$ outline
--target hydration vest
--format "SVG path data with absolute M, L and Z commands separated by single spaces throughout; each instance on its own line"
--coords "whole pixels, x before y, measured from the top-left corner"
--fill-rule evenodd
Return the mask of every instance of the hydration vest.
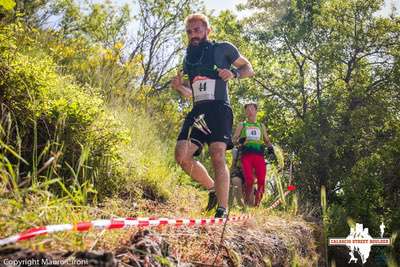
M 248 122 L 244 122 L 240 137 L 245 137 L 246 141 L 243 146 L 242 153 L 253 153 L 262 154 L 264 153 L 264 149 L 263 130 L 261 123 L 256 122 L 254 123 Z
M 229 104 L 228 88 L 227 83 L 218 76 L 217 66 L 215 60 L 215 49 L 219 44 L 215 42 L 206 42 L 203 47 L 198 59 L 192 60 L 190 59 L 189 50 L 187 50 L 183 63 L 185 72 L 188 74 L 192 91 L 193 101 L 195 105 L 202 102 L 217 101 L 223 101 Z

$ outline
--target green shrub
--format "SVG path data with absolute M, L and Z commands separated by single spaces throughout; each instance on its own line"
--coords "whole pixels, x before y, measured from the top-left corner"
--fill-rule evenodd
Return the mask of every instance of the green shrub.
M 113 110 L 116 116 L 127 128 L 132 141 L 125 147 L 122 156 L 126 165 L 127 190 L 133 190 L 140 188 L 139 193 L 142 193 L 144 197 L 156 200 L 164 201 L 170 197 L 172 187 L 177 183 L 184 181 L 181 179 L 187 179 L 186 175 L 177 166 L 174 161 L 173 150 L 175 140 L 164 139 L 157 126 L 158 122 L 144 111 L 139 108 L 128 108 L 114 107 Z
M 92 192 L 92 184 L 99 198 L 116 193 L 126 193 L 164 201 L 168 198 L 175 183 L 183 183 L 188 179 L 174 162 L 173 151 L 175 140 L 170 138 L 171 132 L 169 123 L 165 116 L 156 112 L 149 114 L 146 108 L 131 108 L 127 105 L 106 103 L 97 89 L 77 83 L 76 77 L 62 75 L 58 72 L 62 66 L 58 66 L 50 55 L 41 46 L 36 35 L 45 33 L 28 31 L 23 26 L 15 24 L 0 28 L 0 40 L 5 40 L 0 45 L 0 69 L 2 76 L 0 83 L 0 99 L 3 104 L 2 115 L 11 117 L 12 124 L 1 128 L 12 130 L 7 135 L 8 144 L 21 154 L 28 164 L 14 163 L 20 175 L 18 183 L 31 184 L 37 180 L 41 181 L 61 178 L 63 184 L 54 184 L 60 194 L 69 194 L 74 191 Z M 59 152 L 63 153 L 52 167 L 38 175 L 38 171 L 48 158 Z M 171 117 L 173 110 L 167 106 L 163 110 Z M 88 199 L 85 192 L 81 199 Z M 174 126 L 179 118 L 175 115 Z
M 28 51 L 15 50 L 17 38 L 9 38 L 7 43 L 0 48 L 0 69 L 2 76 L 0 83 L 0 99 L 5 108 L 2 115 L 10 114 L 13 122 L 13 126 L 8 138 L 12 146 L 17 147 L 16 140 L 21 140 L 20 145 L 21 156 L 29 162 L 28 166 L 20 165 L 20 176 L 35 178 L 37 169 L 49 158 L 51 153 L 62 152 L 62 156 L 57 160 L 60 168 L 46 178 L 56 175 L 64 178 L 64 182 L 68 185 L 89 181 L 94 184 L 100 196 L 107 195 L 117 190 L 122 178 L 120 168 L 122 164 L 120 154 L 121 147 L 129 141 L 129 137 L 121 124 L 111 116 L 101 98 L 90 88 L 84 88 L 75 84 L 72 77 L 61 76 L 57 73 L 55 65 L 50 57 L 43 54 L 39 48 L 34 49 L 34 42 Z M 9 31 L 1 31 L 0 39 L 6 35 L 13 36 Z M 84 149 L 87 155 L 81 156 Z

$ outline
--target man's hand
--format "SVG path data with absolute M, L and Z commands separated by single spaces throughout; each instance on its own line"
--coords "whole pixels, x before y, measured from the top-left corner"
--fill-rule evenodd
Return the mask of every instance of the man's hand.
M 217 72 L 218 70 L 218 76 L 225 81 L 229 81 L 227 80 L 232 79 L 235 77 L 233 73 L 230 70 L 226 69 L 219 69 L 218 67 Z
M 177 74 L 173 79 L 172 77 L 171 84 L 172 88 L 176 90 L 178 92 L 183 96 L 187 98 L 190 98 L 192 95 L 191 89 L 186 86 L 183 79 L 183 73 L 180 71 L 179 70 Z
M 183 83 L 183 77 L 182 72 L 179 71 L 175 77 L 171 80 L 171 85 L 175 90 L 180 91 L 181 87 L 182 89 Z
M 239 137 L 238 144 L 243 145 L 246 141 L 246 137 L 241 137 L 240 139 Z

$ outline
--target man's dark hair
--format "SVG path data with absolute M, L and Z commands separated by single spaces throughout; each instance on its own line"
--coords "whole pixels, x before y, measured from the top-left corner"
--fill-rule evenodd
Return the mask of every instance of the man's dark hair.
M 250 103 L 246 103 L 244 106 L 244 110 L 245 109 L 249 106 L 251 106 L 251 105 L 255 107 L 256 110 L 258 110 L 258 107 L 256 103 L 254 102 Z

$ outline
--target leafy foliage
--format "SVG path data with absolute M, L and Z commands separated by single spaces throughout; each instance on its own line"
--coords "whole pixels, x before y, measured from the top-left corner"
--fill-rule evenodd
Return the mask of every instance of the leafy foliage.
M 67 165 L 76 169 L 80 161 L 80 155 L 84 146 L 89 150 L 86 164 L 95 168 L 88 167 L 84 176 L 78 173 L 81 182 L 86 179 L 94 181 L 101 193 L 111 193 L 117 186 L 120 174 L 120 164 L 119 147 L 129 140 L 127 134 L 116 120 L 110 116 L 105 107 L 101 98 L 90 88 L 82 88 L 76 85 L 72 77 L 59 76 L 56 71 L 56 66 L 50 57 L 43 55 L 40 49 L 34 47 L 34 43 L 30 43 L 29 51 L 11 51 L 17 44 L 10 42 L 8 47 L 4 46 L 4 51 L 1 56 L 1 66 L 3 77 L 0 85 L 1 91 L 1 99 L 6 108 L 4 112 L 10 114 L 14 124 L 13 130 L 10 134 L 11 140 L 21 140 L 21 156 L 26 159 L 32 158 L 32 151 L 39 149 L 38 154 L 44 152 L 47 156 L 42 155 L 42 162 L 38 162 L 33 159 L 28 166 L 21 166 L 20 172 L 27 174 L 37 169 L 50 156 L 50 152 L 64 154 L 59 160 L 63 167 L 56 172 L 66 179 L 66 183 L 70 184 Z M 17 40 L 12 32 L 30 32 L 11 24 L 5 32 L 5 38 Z M 45 150 L 49 145 L 52 150 Z M 18 146 L 15 141 L 12 146 Z M 100 161 L 108 163 L 99 164 Z
M 315 1 L 303 1 L 299 0 L 277 5 L 277 1 L 249 1 L 242 8 L 256 8 L 260 10 L 245 21 L 258 56 L 264 61 L 256 61 L 257 84 L 264 92 L 264 98 L 259 101 L 265 101 L 272 119 L 268 121 L 272 137 L 295 153 L 297 160 L 295 168 L 296 182 L 302 192 L 302 202 L 318 203 L 319 187 L 325 186 L 332 213 L 331 235 L 336 236 L 344 233 L 338 228 L 347 220 L 334 219 L 350 217 L 368 226 L 372 235 L 379 235 L 379 224 L 383 221 L 390 226 L 389 232 L 394 232 L 400 227 L 390 219 L 398 216 L 394 207 L 400 205 L 395 195 L 400 195 L 391 162 L 399 157 L 391 153 L 391 159 L 385 155 L 396 146 L 393 142 L 398 139 L 399 111 L 398 84 L 398 57 L 400 32 L 398 16 L 384 17 L 375 15 L 384 1 L 341 1 L 337 0 Z M 390 193 L 384 188 L 394 188 Z M 393 173 L 389 179 L 387 172 Z
M 0 6 L 4 8 L 6 10 L 11 10 L 16 5 L 15 1 L 11 0 L 1 0 L 0 2 Z
M 181 121 L 190 104 L 168 89 L 170 79 L 179 67 L 185 41 L 183 33 L 183 17 L 202 8 L 198 1 L 186 0 L 160 1 L 138 0 L 134 15 L 129 6 L 114 6 L 110 1 L 81 4 L 72 0 L 14 1 L 3 1 L 0 5 L 0 97 L 2 105 L 1 158 L 2 172 L 13 178 L 9 182 L 16 192 L 23 181 L 59 178 L 61 184 L 54 182 L 50 186 L 71 197 L 75 203 L 83 203 L 97 193 L 100 197 L 114 193 L 144 195 L 152 199 L 165 200 L 170 196 L 169 190 L 176 182 L 187 183 L 186 177 L 173 162 L 172 150 Z M 259 103 L 259 119 L 267 125 L 272 141 L 282 147 L 284 158 L 293 160 L 293 171 L 302 206 L 319 206 L 321 187 L 326 194 L 326 206 L 314 215 L 322 217 L 330 236 L 341 236 L 348 232 L 348 217 L 367 226 L 373 236 L 379 235 L 379 225 L 383 220 L 389 233 L 400 230 L 400 188 L 398 184 L 400 159 L 400 87 L 400 17 L 394 13 L 384 17 L 376 13 L 382 8 L 383 0 L 262 1 L 248 0 L 240 9 L 253 9 L 252 16 L 239 20 L 230 10 L 210 17 L 213 30 L 210 38 L 232 42 L 251 62 L 256 72 L 255 78 L 230 82 L 231 100 L 236 123 L 243 119 L 243 101 L 256 99 Z M 57 152 L 62 152 L 56 163 L 43 174 L 38 171 L 45 161 Z M 128 32 L 133 22 L 139 26 L 135 32 Z M 51 26 L 45 23 L 56 18 L 57 22 Z M 398 238 L 393 249 L 398 251 L 400 243 Z

